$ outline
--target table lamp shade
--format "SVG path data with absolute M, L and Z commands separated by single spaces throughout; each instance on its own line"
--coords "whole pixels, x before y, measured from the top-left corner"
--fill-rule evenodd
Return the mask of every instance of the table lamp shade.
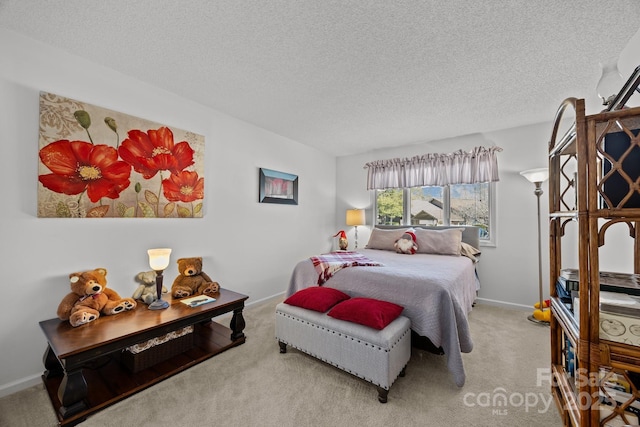
M 365 225 L 365 211 L 362 209 L 350 209 L 346 211 L 346 225 L 353 226 Z
M 149 249 L 148 252 L 149 260 L 149 264 L 152 269 L 156 271 L 160 271 L 167 268 L 169 264 L 171 249 L 167 248 L 159 248 L 155 249 Z

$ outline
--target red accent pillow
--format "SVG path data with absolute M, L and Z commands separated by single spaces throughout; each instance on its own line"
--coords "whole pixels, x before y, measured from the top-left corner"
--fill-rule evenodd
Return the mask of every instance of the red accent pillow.
M 314 286 L 298 291 L 285 300 L 284 303 L 291 305 L 324 313 L 339 302 L 349 299 L 350 296 L 336 289 L 326 287 Z
M 353 322 L 381 330 L 398 317 L 403 312 L 403 307 L 393 303 L 385 301 L 368 298 L 362 298 L 358 297 L 344 301 L 334 306 L 327 315 L 337 319 Z

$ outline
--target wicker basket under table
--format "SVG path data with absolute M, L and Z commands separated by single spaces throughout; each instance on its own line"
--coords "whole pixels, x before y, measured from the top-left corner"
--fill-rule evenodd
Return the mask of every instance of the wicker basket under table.
M 186 327 L 163 336 L 154 338 L 123 350 L 120 355 L 120 360 L 131 372 L 135 373 L 148 368 L 158 363 L 162 362 L 171 358 L 192 348 L 194 344 L 194 339 L 193 326 Z

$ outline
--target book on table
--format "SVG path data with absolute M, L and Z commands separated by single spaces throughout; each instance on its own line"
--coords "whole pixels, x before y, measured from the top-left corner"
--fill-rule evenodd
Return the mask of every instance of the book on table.
M 180 302 L 190 307 L 195 307 L 212 302 L 216 301 L 216 299 L 208 296 L 206 295 L 200 295 L 192 297 L 189 298 L 181 299 Z

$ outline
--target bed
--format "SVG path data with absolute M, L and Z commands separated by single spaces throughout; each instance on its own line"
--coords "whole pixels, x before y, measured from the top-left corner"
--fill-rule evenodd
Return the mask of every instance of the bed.
M 475 268 L 479 244 L 479 227 L 429 227 L 413 226 L 418 244 L 418 252 L 410 255 L 396 253 L 392 243 L 410 227 L 374 227 L 367 248 L 358 250 L 356 254 L 383 265 L 359 266 L 339 269 L 319 283 L 319 275 L 311 258 L 299 262 L 293 270 L 287 292 L 287 297 L 304 288 L 320 285 L 339 289 L 353 297 L 367 297 L 393 302 L 404 307 L 403 315 L 411 319 L 411 329 L 421 337 L 425 337 L 436 347 L 441 347 L 444 351 L 448 367 L 457 386 L 462 387 L 465 382 L 465 373 L 461 354 L 471 352 L 473 344 L 470 334 L 467 315 L 471 311 L 479 286 Z

